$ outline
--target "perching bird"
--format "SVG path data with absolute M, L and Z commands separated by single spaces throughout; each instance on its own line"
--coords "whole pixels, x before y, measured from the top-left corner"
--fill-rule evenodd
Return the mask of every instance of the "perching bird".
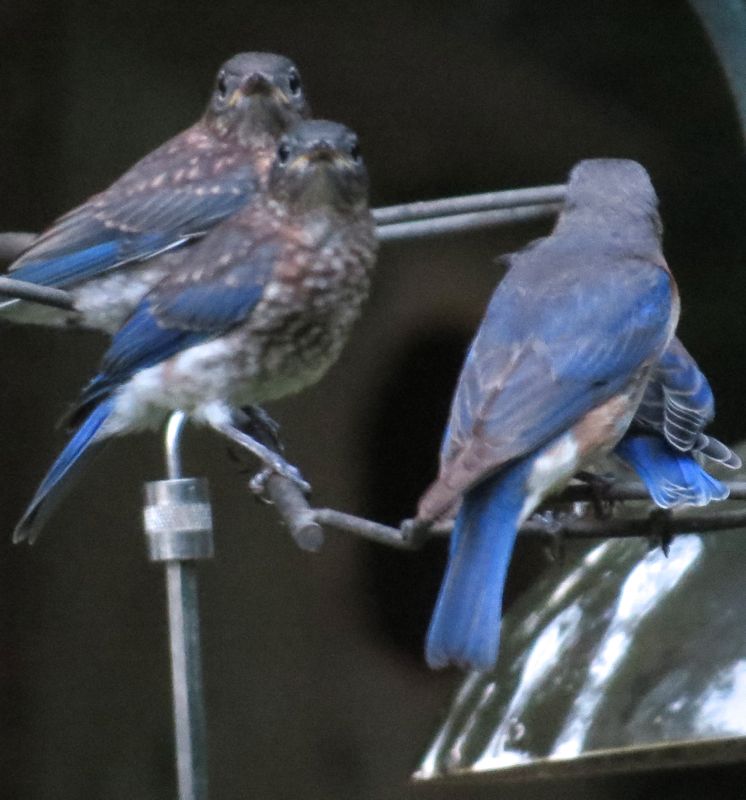
M 378 242 L 367 200 L 368 180 L 355 135 L 341 124 L 307 120 L 281 139 L 265 191 L 256 196 L 250 205 L 214 230 L 189 250 L 189 260 L 179 272 L 163 280 L 143 301 L 114 337 L 98 375 L 88 385 L 72 418 L 78 429 L 41 484 L 17 528 L 13 540 L 34 539 L 66 486 L 77 476 L 86 456 L 111 437 L 160 424 L 175 408 L 227 435 L 231 440 L 260 456 L 271 468 L 297 481 L 297 472 L 279 457 L 238 429 L 246 420 L 235 409 L 291 394 L 318 380 L 338 355 L 367 295 Z
M 511 266 L 493 296 L 460 374 L 442 447 L 438 477 L 419 501 L 418 522 L 427 523 L 449 515 L 461 503 L 452 534 L 448 565 L 427 636 L 426 657 L 432 668 L 451 663 L 486 671 L 497 659 L 503 586 L 518 527 L 548 494 L 560 488 L 577 472 L 616 446 L 632 421 L 649 376 L 672 337 L 679 316 L 678 292 L 661 251 L 661 227 L 655 191 L 645 170 L 633 160 L 601 159 L 580 162 L 571 172 L 563 214 L 549 237 L 511 257 Z
M 613 451 L 639 474 L 656 504 L 665 508 L 687 505 L 703 506 L 714 500 L 727 499 L 729 488 L 707 473 L 699 462 L 737 469 L 741 467 L 741 459 L 723 443 L 703 432 L 714 417 L 714 398 L 709 383 L 695 361 L 678 339 L 674 337 L 653 371 L 629 431 Z
M 201 120 L 142 159 L 105 190 L 58 219 L 9 267 L 12 278 L 69 290 L 75 302 L 76 312 L 68 312 L 18 300 L 0 302 L 0 318 L 19 322 L 53 325 L 67 324 L 114 333 L 151 287 L 167 274 L 180 268 L 183 245 L 198 238 L 249 202 L 267 173 L 281 134 L 310 114 L 297 68 L 287 57 L 265 53 L 243 53 L 230 58 L 219 70 L 210 102 Z
M 726 499 L 730 493 L 728 487 L 705 471 L 701 463 L 738 470 L 742 460 L 722 442 L 704 433 L 704 429 L 714 420 L 715 402 L 709 383 L 697 364 L 678 338 L 674 337 L 651 373 L 642 401 L 628 431 L 614 450 L 614 454 L 635 471 L 645 484 L 654 502 L 662 508 L 671 508 L 685 505 L 704 506 L 713 501 Z M 500 256 L 499 261 L 508 269 L 511 263 L 511 254 Z M 530 249 L 542 242 L 543 238 L 531 242 L 524 250 Z M 615 186 L 611 183 L 605 190 L 613 194 Z

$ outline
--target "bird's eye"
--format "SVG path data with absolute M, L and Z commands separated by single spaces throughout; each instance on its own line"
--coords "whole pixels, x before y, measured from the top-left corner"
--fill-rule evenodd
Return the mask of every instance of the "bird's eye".
M 288 145 L 283 142 L 279 147 L 277 152 L 277 156 L 278 162 L 282 165 L 286 164 L 289 159 L 290 155 L 290 149 Z
M 356 141 L 352 146 L 350 150 L 350 154 L 352 158 L 355 162 L 361 162 L 361 151 L 358 143 Z
M 288 86 L 291 93 L 296 96 L 300 94 L 301 88 L 301 83 L 300 78 L 296 70 L 291 70 L 289 74 L 288 81 Z
M 225 97 L 227 91 L 227 87 L 226 76 L 224 72 L 220 72 L 217 78 L 216 88 L 218 92 L 221 97 Z

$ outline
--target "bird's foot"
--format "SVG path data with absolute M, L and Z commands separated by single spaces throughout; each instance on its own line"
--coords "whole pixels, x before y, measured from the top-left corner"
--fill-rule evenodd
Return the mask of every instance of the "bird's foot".
M 575 477 L 587 485 L 591 494 L 591 504 L 598 519 L 605 520 L 612 518 L 614 501 L 609 499 L 610 490 L 614 483 L 613 478 L 586 471 L 581 471 Z
M 254 405 L 245 407 L 234 411 L 233 424 L 239 429 L 256 440 L 278 452 L 283 452 L 283 445 L 280 439 L 280 426 L 262 407 Z
M 268 480 L 274 475 L 279 475 L 295 484 L 304 494 L 308 494 L 311 490 L 310 484 L 305 480 L 300 472 L 297 468 L 280 458 L 281 463 L 268 466 L 261 470 L 252 477 L 249 482 L 249 488 L 255 494 L 262 497 L 265 493 Z
M 671 546 L 674 536 L 670 531 L 669 526 L 672 516 L 671 509 L 659 508 L 654 508 L 649 514 L 649 521 L 651 530 L 649 540 L 650 549 L 653 550 L 659 545 L 665 557 L 668 558 Z
M 420 548 L 431 535 L 432 523 L 413 518 L 414 519 L 406 519 L 402 521 L 399 528 L 401 533 L 402 539 L 408 548 L 415 550 Z
M 542 523 L 547 539 L 547 551 L 551 560 L 560 563 L 564 561 L 566 546 L 565 529 L 563 521 L 567 514 L 550 509 L 546 509 L 533 515 L 535 519 Z
M 235 444 L 254 455 L 263 463 L 265 468 L 249 482 L 253 491 L 262 492 L 270 475 L 276 474 L 294 483 L 304 493 L 310 492 L 311 487 L 303 478 L 299 470 L 283 458 L 283 456 L 233 425 L 222 422 L 213 426 L 226 436 Z

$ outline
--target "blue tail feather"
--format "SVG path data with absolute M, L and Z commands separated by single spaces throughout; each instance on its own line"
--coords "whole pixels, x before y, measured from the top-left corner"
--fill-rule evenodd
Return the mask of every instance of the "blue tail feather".
M 519 519 L 525 498 L 525 479 L 531 459 L 485 481 L 466 493 L 452 532 L 448 565 L 427 635 L 426 660 L 431 667 L 438 668 L 454 663 L 465 668 L 484 670 L 492 668 L 497 660 L 504 583 L 515 541 Z
M 729 491 L 725 485 L 707 473 L 694 459 L 691 454 L 677 451 L 660 437 L 640 434 L 629 434 L 616 447 L 615 452 L 636 471 L 645 484 L 654 502 L 663 509 L 684 505 L 703 506 L 713 501 L 726 499 Z
M 42 526 L 77 475 L 98 442 L 95 437 L 111 413 L 112 401 L 106 400 L 95 408 L 78 429 L 63 450 L 42 481 L 26 511 L 14 530 L 13 541 L 18 542 L 26 540 L 31 544 L 36 539 Z

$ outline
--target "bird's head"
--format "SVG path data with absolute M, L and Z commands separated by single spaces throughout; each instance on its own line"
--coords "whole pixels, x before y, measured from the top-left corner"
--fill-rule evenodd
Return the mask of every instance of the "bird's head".
M 575 165 L 570 173 L 567 185 L 567 206 L 609 207 L 649 209 L 658 207 L 658 198 L 649 176 L 644 167 L 637 162 L 629 159 L 613 158 L 584 159 Z
M 280 139 L 270 174 L 269 190 L 277 199 L 303 209 L 326 206 L 342 210 L 361 208 L 367 204 L 368 186 L 368 176 L 360 151 L 357 136 L 347 127 L 338 123 L 320 120 L 309 120 L 299 124 Z
M 560 216 L 560 222 L 596 225 L 602 220 L 609 222 L 618 219 L 629 221 L 636 220 L 651 225 L 659 236 L 662 230 L 658 209 L 658 198 L 648 173 L 643 166 L 634 160 L 617 158 L 599 158 L 580 161 L 573 167 L 568 180 L 565 204 Z
M 310 113 L 298 69 L 292 61 L 283 56 L 267 53 L 241 53 L 226 61 L 219 70 L 206 115 L 208 124 L 222 136 L 234 136 L 244 143 L 261 134 L 268 134 L 276 138 Z

